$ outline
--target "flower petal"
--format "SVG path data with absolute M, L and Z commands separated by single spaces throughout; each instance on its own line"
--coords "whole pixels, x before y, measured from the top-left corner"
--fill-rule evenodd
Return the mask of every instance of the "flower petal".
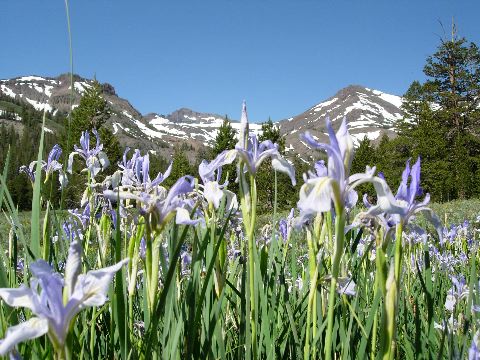
M 18 288 L 0 288 L 0 296 L 5 302 L 7 304 L 12 307 L 24 307 L 30 309 L 33 313 L 38 315 L 42 314 L 42 308 L 38 294 L 30 288 L 25 286 L 26 285 L 22 285 Z
M 216 181 L 208 181 L 204 186 L 204 193 L 203 191 L 204 196 L 208 203 L 213 205 L 215 209 L 218 209 L 221 200 L 224 194 L 219 185 Z
M 293 187 L 294 186 L 296 185 L 295 173 L 295 169 L 294 168 L 288 161 L 283 158 L 279 156 L 272 159 L 272 167 L 276 170 L 282 172 L 286 174 L 290 177 Z
M 421 195 L 422 192 L 420 186 L 420 158 L 419 156 L 416 162 L 413 166 L 412 166 L 410 175 L 411 177 L 408 194 L 409 194 L 409 198 L 406 200 L 410 203 L 409 204 L 413 203 L 416 196 Z
M 78 276 L 72 295 L 66 307 L 67 311 L 71 316 L 70 319 L 82 309 L 88 306 L 100 306 L 104 304 L 107 299 L 106 295 L 110 285 L 116 272 L 120 270 L 122 266 L 128 263 L 129 259 L 127 258 L 112 266 L 101 269 L 89 271 L 87 274 L 82 274 Z
M 230 164 L 235 160 L 237 154 L 237 150 L 226 150 L 218 154 L 216 158 L 209 163 L 208 161 L 204 160 L 201 163 L 198 168 L 199 174 L 203 182 L 212 181 L 214 178 L 214 173 L 220 168 L 225 165 Z
M 21 323 L 17 325 L 11 327 L 7 329 L 6 333 L 6 337 L 0 341 L 0 355 L 4 356 L 15 347 L 18 343 L 39 337 L 47 333 L 48 331 L 48 320 L 41 318 L 34 317 L 26 321 Z
M 408 201 L 409 197 L 408 190 L 408 185 L 407 185 L 409 174 L 410 176 L 410 159 L 408 159 L 406 163 L 406 167 L 404 171 L 402 173 L 402 180 L 397 191 L 396 199 L 401 200 Z
M 192 220 L 190 217 L 190 214 L 188 210 L 183 208 L 177 208 L 176 211 L 176 218 L 175 220 L 176 224 L 181 225 L 191 225 L 193 226 L 199 223 L 202 219 L 196 219 Z
M 333 180 L 328 177 L 322 177 L 309 180 L 300 188 L 300 198 L 298 202 L 298 207 L 304 215 L 318 213 L 328 211 L 332 208 L 332 190 L 331 183 Z
M 73 152 L 69 154 L 68 162 L 67 167 L 67 172 L 71 174 L 72 174 L 73 160 L 74 156 L 78 153 L 77 152 Z
M 374 177 L 371 181 L 376 191 L 377 195 L 377 205 L 373 206 L 369 209 L 367 213 L 371 215 L 378 215 L 382 212 L 385 212 L 389 214 L 398 214 L 403 217 L 406 214 L 407 210 L 405 207 L 399 206 L 388 185 L 385 181 L 379 177 Z
M 67 293 L 68 297 L 70 297 L 73 290 L 78 277 L 81 272 L 81 266 L 82 248 L 80 244 L 77 240 L 72 240 L 69 248 L 68 257 L 66 262 L 65 275 L 65 290 Z
M 108 167 L 110 163 L 107 156 L 105 152 L 101 151 L 97 154 L 100 163 L 102 167 L 103 170 Z
M 440 242 L 443 242 L 443 229 L 441 221 L 435 213 L 429 208 L 421 206 L 415 209 L 414 212 L 415 213 L 421 212 L 425 217 L 435 228 L 439 237 Z
M 344 117 L 341 125 L 339 129 L 336 134 L 336 137 L 341 154 L 344 160 L 345 169 L 350 169 L 353 158 L 354 150 L 354 145 L 352 139 L 349 134 L 346 122 L 346 118 Z M 348 176 L 348 174 L 345 175 Z

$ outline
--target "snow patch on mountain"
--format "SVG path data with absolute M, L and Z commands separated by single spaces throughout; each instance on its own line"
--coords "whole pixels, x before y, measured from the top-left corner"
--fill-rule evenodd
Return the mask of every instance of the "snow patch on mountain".
M 11 97 L 14 98 L 16 97 L 16 94 L 9 88 L 5 85 L 2 84 L 1 87 L 2 92 L 6 95 Z
M 52 111 L 53 109 L 53 107 L 47 103 L 43 103 L 38 101 L 32 100 L 26 97 L 23 98 L 37 110 L 42 111 L 46 110 L 47 111 Z M 20 94 L 21 97 L 23 97 L 23 94 Z
M 319 104 L 314 107 L 313 108 L 314 111 L 317 112 L 321 110 L 323 108 L 328 106 L 332 104 L 338 100 L 338 98 L 333 98 L 332 100 L 326 101 Z
M 17 121 L 21 121 L 22 119 L 20 115 L 19 117 L 19 115 L 15 113 L 14 115 L 14 119 Z M 7 111 L 3 110 L 0 109 L 0 117 L 5 116 L 7 113 Z
M 378 90 L 374 90 L 367 88 L 365 89 L 368 90 L 372 92 L 383 100 L 390 103 L 398 108 L 400 108 L 402 104 L 402 97 L 395 95 L 385 93 Z
M 380 135 L 380 130 L 376 130 L 376 131 L 367 132 L 351 133 L 350 134 L 353 139 L 354 145 L 358 146 L 357 145 L 365 138 L 365 135 L 369 140 L 373 141 L 377 139 Z
M 42 77 L 36 76 L 25 76 L 17 79 L 17 80 L 22 81 L 28 82 L 35 81 L 46 81 L 46 79 Z
M 83 94 L 87 88 L 91 88 L 91 85 L 85 82 L 74 82 L 74 89 L 80 93 Z

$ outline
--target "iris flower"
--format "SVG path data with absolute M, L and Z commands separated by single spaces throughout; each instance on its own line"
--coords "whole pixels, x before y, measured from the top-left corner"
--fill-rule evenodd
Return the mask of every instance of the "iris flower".
M 62 153 L 61 147 L 58 144 L 54 145 L 47 158 L 47 161 L 41 160 L 41 168 L 46 174 L 45 182 L 47 181 L 50 175 L 57 171 L 58 171 L 59 175 L 59 180 L 61 188 L 63 188 L 67 185 L 68 181 L 67 177 L 63 171 L 62 166 L 58 161 Z M 35 167 L 38 161 L 32 161 L 28 167 L 24 165 L 20 167 L 19 171 L 25 173 L 30 179 L 33 185 L 35 181 Z
M 443 230 L 439 219 L 427 205 L 430 201 L 430 195 L 427 193 L 422 201 L 416 201 L 417 197 L 422 195 L 423 192 L 420 186 L 420 156 L 412 167 L 407 159 L 406 167 L 402 174 L 402 180 L 399 186 L 396 196 L 393 195 L 386 182 L 380 178 L 373 182 L 377 195 L 377 204 L 371 206 L 366 213 L 373 216 L 381 215 L 383 213 L 392 214 L 390 220 L 397 224 L 401 222 L 404 225 L 408 225 L 411 220 L 413 220 L 416 214 L 421 213 L 433 224 L 437 231 L 439 238 L 442 239 L 443 235 Z
M 470 292 L 465 280 L 462 275 L 458 277 L 452 276 L 451 278 L 453 286 L 451 288 L 448 292 L 445 303 L 446 310 L 453 311 L 455 306 L 457 302 L 464 298 L 468 296 Z
M 281 236 L 283 241 L 285 242 L 289 239 L 292 228 L 292 226 L 294 218 L 294 209 L 292 208 L 287 218 L 282 218 L 279 222 L 279 232 Z
M 292 185 L 296 185 L 295 171 L 292 165 L 280 155 L 278 148 L 278 144 L 274 144 L 271 140 L 266 140 L 260 143 L 259 143 L 256 134 L 250 134 L 248 145 L 246 149 L 238 145 L 236 147 L 237 153 L 245 165 L 247 172 L 253 175 L 257 173 L 258 169 L 263 161 L 268 158 L 272 158 L 272 167 L 276 170 L 287 174 L 291 178 Z
M 79 155 L 85 160 L 87 168 L 90 172 L 91 176 L 94 177 L 102 170 L 109 166 L 109 161 L 106 154 L 102 151 L 103 149 L 103 144 L 100 144 L 100 138 L 98 133 L 96 129 L 93 129 L 93 132 L 96 137 L 96 145 L 92 150 L 90 147 L 90 135 L 88 131 L 84 131 L 81 136 L 80 141 L 81 148 L 74 144 L 74 151 L 69 155 L 67 171 L 72 174 L 73 159 L 75 155 Z
M 19 288 L 0 288 L 0 296 L 10 307 L 21 307 L 28 308 L 35 316 L 24 322 L 9 328 L 4 339 L 0 341 L 0 355 L 4 356 L 15 347 L 18 343 L 47 334 L 56 349 L 63 349 L 70 326 L 76 315 L 83 309 L 87 307 L 103 305 L 107 300 L 106 294 L 114 275 L 129 260 L 126 259 L 110 267 L 90 271 L 85 274 L 80 274 L 81 268 L 81 247 L 75 239 L 71 243 L 66 264 L 65 277 L 53 271 L 52 267 L 42 259 L 31 264 L 30 269 L 33 276 L 30 282 L 30 287 L 23 285 Z
M 246 149 L 247 147 L 249 132 L 249 124 L 248 120 L 246 104 L 245 99 L 242 104 L 242 111 L 240 123 L 239 140 L 235 148 L 239 148 Z
M 471 345 L 469 349 L 468 355 L 468 359 L 471 360 L 480 360 L 480 343 L 479 339 L 480 337 L 480 333 L 477 331 L 473 336 Z
M 219 184 L 222 171 L 222 166 L 232 163 L 236 157 L 236 150 L 225 150 L 209 163 L 208 161 L 204 160 L 200 163 L 198 171 L 203 184 L 203 195 L 209 205 L 212 205 L 216 210 L 219 207 L 221 199 L 226 195 L 228 202 L 227 207 L 227 211 L 231 210 L 231 206 L 236 202 L 235 198 L 235 194 L 224 188 L 228 185 L 228 180 L 223 184 Z
M 374 175 L 375 168 L 367 168 L 366 172 L 349 176 L 350 168 L 353 157 L 353 142 L 348 132 L 345 118 L 336 134 L 332 128 L 330 120 L 327 118 L 326 123 L 330 144 L 318 143 L 308 131 L 301 137 L 309 146 L 315 149 L 326 151 L 328 158 L 328 163 L 327 167 L 322 160 L 315 164 L 315 172 L 310 171 L 304 178 L 305 182 L 300 189 L 300 197 L 298 206 L 301 211 L 301 219 L 315 214 L 332 210 L 332 203 L 342 207 L 351 208 L 357 203 L 358 196 L 354 188 L 361 183 L 374 181 Z
M 172 161 L 164 174 L 159 173 L 155 179 L 151 180 L 149 173 L 150 167 L 149 154 L 142 156 L 137 148 L 129 161 L 127 158 L 127 153 L 131 149 L 127 148 L 123 156 L 123 161 L 119 166 L 122 170 L 122 186 L 131 186 L 137 188 L 141 188 L 145 191 L 149 191 L 157 186 L 167 179 L 171 172 L 172 168 Z
M 255 134 L 249 134 L 249 125 L 245 100 L 242 105 L 242 112 L 240 124 L 239 139 L 234 151 L 232 150 L 225 155 L 229 156 L 238 155 L 245 165 L 248 173 L 255 176 L 256 172 L 263 161 L 268 158 L 272 158 L 272 167 L 276 170 L 287 174 L 291 179 L 293 186 L 296 182 L 295 173 L 293 166 L 281 156 L 278 150 L 278 144 L 274 144 L 271 140 L 266 140 L 260 143 L 259 142 Z
M 141 192 L 137 194 L 130 191 L 123 191 L 118 189 L 114 190 L 108 190 L 104 191 L 104 196 L 112 201 L 129 199 L 137 201 L 141 207 L 140 211 L 144 215 L 149 215 L 155 227 L 163 228 L 172 217 L 176 215 L 176 223 L 184 225 L 196 225 L 201 220 L 194 220 L 190 219 L 189 211 L 192 207 L 191 202 L 184 196 L 194 191 L 194 181 L 193 177 L 187 175 L 178 179 L 176 183 L 172 186 L 168 192 L 165 188 L 158 186 L 150 192 Z

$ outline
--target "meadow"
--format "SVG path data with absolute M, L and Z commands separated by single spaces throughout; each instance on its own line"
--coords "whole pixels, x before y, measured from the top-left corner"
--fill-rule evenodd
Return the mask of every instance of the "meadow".
M 0 272 L 0 355 L 28 359 L 88 359 L 111 358 L 138 359 L 259 359 L 341 359 L 360 358 L 385 359 L 478 358 L 479 294 L 478 262 L 479 200 L 460 201 L 429 205 L 429 196 L 421 191 L 421 162 L 407 163 L 398 189 L 394 195 L 382 175 L 367 166 L 364 173 L 349 174 L 354 149 L 345 120 L 336 134 L 327 119 L 330 143 L 321 145 L 307 133 L 302 138 L 328 160 L 313 163 L 299 192 L 297 207 L 288 213 L 274 211 L 257 217 L 256 172 L 266 159 L 271 159 L 275 184 L 278 172 L 284 172 L 295 182 L 294 167 L 280 155 L 277 145 L 268 140 L 260 143 L 248 130 L 248 120 L 244 110 L 239 141 L 235 148 L 221 153 L 214 159 L 204 160 L 199 167 L 199 180 L 185 173 L 169 189 L 162 186 L 172 166 L 157 174 L 150 174 L 149 155 L 127 150 L 120 164 L 110 164 L 95 133 L 83 132 L 74 152 L 68 156 L 68 164 L 60 164 L 61 149 L 56 145 L 42 161 L 43 132 L 38 159 L 23 170 L 33 183 L 33 211 L 19 214 L 8 193 L 5 170 L 0 179 L 0 201 L 3 209 Z M 61 188 L 67 184 L 73 164 L 81 164 L 86 186 L 78 209 L 57 210 L 42 195 L 42 189 L 57 173 Z M 239 194 L 229 191 L 229 184 L 220 182 L 222 166 L 236 163 Z M 376 194 L 374 203 L 354 190 L 358 185 L 372 183 Z M 117 167 L 111 176 L 101 176 L 107 167 Z

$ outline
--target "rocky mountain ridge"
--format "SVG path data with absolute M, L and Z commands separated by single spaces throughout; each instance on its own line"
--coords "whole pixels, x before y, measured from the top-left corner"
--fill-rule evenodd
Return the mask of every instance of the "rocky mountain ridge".
M 313 106 L 301 114 L 276 122 L 286 139 L 286 149 L 289 156 L 298 155 L 305 160 L 313 153 L 300 139 L 298 134 L 309 130 L 317 140 L 326 141 L 325 117 L 329 116 L 334 127 L 338 127 L 344 116 L 348 119 L 350 132 L 357 143 L 365 136 L 372 140 L 377 140 L 384 134 L 395 136 L 395 123 L 402 118 L 401 97 L 356 85 L 352 85 L 340 90 L 330 98 Z M 168 115 L 162 115 L 154 113 L 143 115 L 132 106 L 129 101 L 118 96 L 112 84 L 104 83 L 102 87 L 104 96 L 113 112 L 108 124 L 124 146 L 136 147 L 170 157 L 175 147 L 187 143 L 186 150 L 195 153 L 201 149 L 212 145 L 218 130 L 223 121 L 223 117 L 214 113 L 204 113 L 185 108 L 179 109 Z M 45 110 L 54 114 L 58 112 L 69 113 L 72 93 L 69 74 L 64 74 L 54 78 L 37 76 L 25 76 L 12 79 L 0 80 L 0 93 L 31 105 L 38 110 Z M 85 89 L 91 86 L 93 81 L 74 75 L 73 107 L 77 106 Z M 261 131 L 261 124 L 250 124 L 250 131 L 257 133 Z M 240 125 L 238 121 L 232 120 L 232 126 L 238 130 Z

